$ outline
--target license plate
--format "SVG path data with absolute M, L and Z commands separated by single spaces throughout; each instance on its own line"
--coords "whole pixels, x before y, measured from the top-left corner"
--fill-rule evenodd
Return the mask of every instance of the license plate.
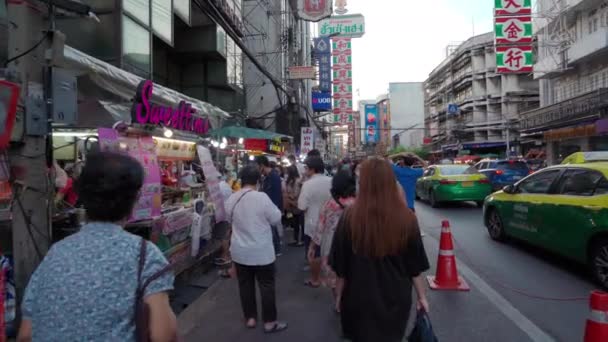
M 463 187 L 472 187 L 474 183 L 475 182 L 469 181 L 465 182 L 462 182 L 461 185 Z

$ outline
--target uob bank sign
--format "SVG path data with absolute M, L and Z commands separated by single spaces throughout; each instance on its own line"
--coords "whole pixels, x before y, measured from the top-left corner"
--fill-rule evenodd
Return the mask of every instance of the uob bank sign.
M 321 92 L 315 91 L 317 92 L 312 92 L 312 105 L 313 111 L 317 112 L 326 111 L 330 111 L 332 107 L 331 100 L 331 94 L 328 92 Z

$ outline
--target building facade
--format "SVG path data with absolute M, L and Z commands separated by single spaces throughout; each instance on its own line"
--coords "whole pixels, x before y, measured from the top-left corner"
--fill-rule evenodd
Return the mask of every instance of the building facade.
M 244 62 L 244 79 L 246 98 L 247 115 L 253 119 L 257 127 L 274 130 L 293 136 L 298 140 L 300 125 L 311 126 L 312 122 L 307 122 L 307 113 L 312 114 L 311 94 L 312 80 L 288 80 L 288 67 L 293 66 L 311 65 L 311 47 L 312 41 L 309 22 L 303 21 L 296 17 L 296 11 L 289 0 L 277 1 L 244 1 L 245 44 L 258 60 L 275 78 L 281 82 L 284 89 L 288 89 L 289 96 L 284 92 L 280 92 L 256 66 L 248 58 Z
M 385 151 L 389 149 L 391 145 L 391 114 L 390 116 L 391 107 L 389 98 L 389 94 L 383 94 L 376 99 L 377 110 L 378 112 L 378 122 L 379 138 L 380 149 Z
M 424 117 L 424 90 L 422 82 L 401 82 L 397 83 L 389 83 L 389 92 L 388 96 L 390 103 L 390 116 L 392 129 L 389 137 L 397 136 L 399 140 L 399 145 L 407 147 L 418 147 L 422 145 L 423 141 Z
M 497 74 L 493 32 L 471 37 L 459 46 L 438 66 L 430 74 L 424 85 L 424 123 L 426 140 L 431 143 L 432 150 L 450 156 L 461 154 L 498 154 L 505 155 L 508 140 L 512 156 L 520 151 L 519 129 L 518 125 L 521 112 L 538 107 L 538 84 L 531 75 L 519 74 Z
M 66 44 L 88 55 L 183 94 L 215 105 L 230 113 L 238 114 L 244 111 L 242 72 L 242 52 L 234 40 L 241 40 L 243 36 L 241 0 L 227 0 L 219 4 L 215 2 L 204 2 L 200 7 L 190 0 L 169 1 L 155 0 L 148 1 L 126 0 L 105 1 L 93 0 L 86 2 L 98 12 L 99 22 L 85 18 L 62 16 L 57 16 L 57 28 L 66 35 Z M 208 15 L 209 11 L 216 14 L 215 20 Z M 216 20 L 222 22 L 223 26 L 216 24 Z
M 531 153 L 545 155 L 549 164 L 558 163 L 572 152 L 608 149 L 608 3 L 594 0 L 571 0 L 566 3 L 547 0 L 538 0 L 538 15 L 535 22 L 538 53 L 534 77 L 540 82 L 540 108 L 523 114 L 521 124 L 522 133 L 527 139 Z

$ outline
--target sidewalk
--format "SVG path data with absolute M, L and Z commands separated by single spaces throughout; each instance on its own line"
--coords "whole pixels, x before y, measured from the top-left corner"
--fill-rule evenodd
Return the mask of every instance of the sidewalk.
M 184 341 L 212 341 L 216 342 L 259 341 L 322 341 L 326 342 L 341 341 L 339 317 L 333 312 L 331 304 L 332 300 L 330 290 L 326 288 L 312 289 L 302 285 L 308 274 L 303 271 L 303 248 L 286 248 L 285 254 L 277 260 L 277 303 L 280 319 L 289 322 L 289 329 L 281 333 L 270 335 L 264 334 L 260 324 L 256 330 L 249 330 L 244 327 L 239 301 L 237 285 L 235 280 L 220 279 L 182 313 L 178 317 L 179 330 Z M 428 292 L 431 309 L 431 315 L 436 333 L 440 341 L 491 341 L 495 342 L 510 341 L 531 341 L 530 337 L 498 310 L 496 306 L 475 288 L 475 284 L 469 281 L 471 292 Z M 438 242 L 428 235 L 424 238 L 428 255 L 434 269 L 437 257 Z

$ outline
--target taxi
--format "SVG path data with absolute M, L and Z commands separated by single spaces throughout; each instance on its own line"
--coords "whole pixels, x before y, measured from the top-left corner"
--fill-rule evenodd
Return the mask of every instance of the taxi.
M 474 168 L 467 165 L 434 165 L 429 167 L 424 171 L 423 176 L 416 182 L 416 197 L 422 199 L 428 200 L 431 206 L 435 208 L 446 202 L 456 202 L 473 201 L 482 206 L 486 197 L 492 192 L 492 187 L 487 177 L 480 173 Z
M 548 167 L 528 176 L 520 181 L 488 196 L 484 203 L 484 222 L 491 238 L 495 240 L 503 240 L 508 237 L 519 239 L 587 265 L 595 278 L 602 285 L 608 288 L 608 152 L 579 152 L 568 157 L 559 165 Z

